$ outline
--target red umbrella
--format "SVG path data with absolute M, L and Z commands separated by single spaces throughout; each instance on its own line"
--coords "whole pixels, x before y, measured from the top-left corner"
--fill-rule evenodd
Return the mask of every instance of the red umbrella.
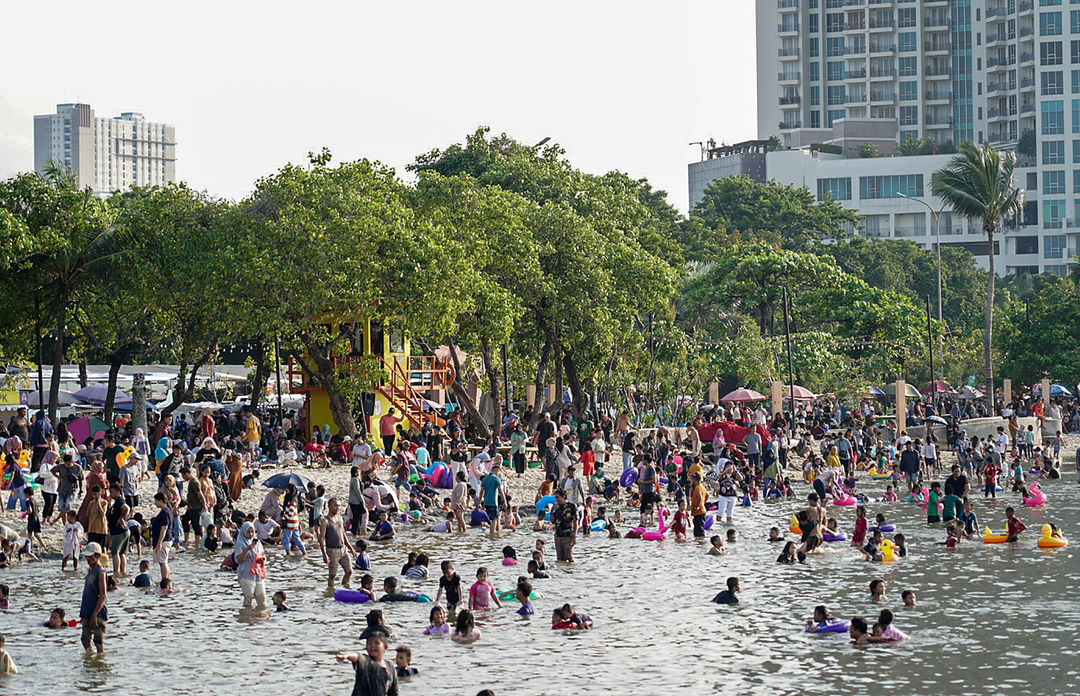
M 724 402 L 744 402 L 761 401 L 767 398 L 756 391 L 741 388 L 734 390 L 720 399 Z
M 784 397 L 785 398 L 793 398 L 797 400 L 812 400 L 817 396 L 809 390 L 798 385 L 791 385 Z
M 929 393 L 933 392 L 940 393 L 954 393 L 954 389 L 944 381 L 940 380 L 935 380 L 932 382 L 928 383 L 927 388 L 920 390 L 924 393 Z

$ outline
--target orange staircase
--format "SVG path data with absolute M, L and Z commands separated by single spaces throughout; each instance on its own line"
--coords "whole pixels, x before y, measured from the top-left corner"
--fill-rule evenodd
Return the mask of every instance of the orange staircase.
M 433 412 L 425 412 L 423 408 L 426 402 L 420 390 L 439 390 L 448 388 L 453 382 L 455 377 L 452 365 L 448 359 L 440 361 L 433 356 L 415 356 L 404 359 L 408 362 L 403 366 L 403 359 L 396 357 L 391 361 L 381 360 L 386 370 L 386 381 L 375 389 L 395 406 L 414 427 L 422 427 L 424 420 L 430 420 L 434 425 L 445 426 L 445 420 Z

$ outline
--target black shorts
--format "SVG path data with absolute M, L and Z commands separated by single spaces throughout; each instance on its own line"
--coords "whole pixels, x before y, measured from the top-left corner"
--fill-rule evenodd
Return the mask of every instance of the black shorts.
M 27 519 L 27 534 L 41 534 L 41 523 L 39 518 L 35 516 L 29 516 Z
M 485 511 L 490 519 L 492 523 L 497 522 L 499 514 L 499 510 L 497 506 L 485 506 Z

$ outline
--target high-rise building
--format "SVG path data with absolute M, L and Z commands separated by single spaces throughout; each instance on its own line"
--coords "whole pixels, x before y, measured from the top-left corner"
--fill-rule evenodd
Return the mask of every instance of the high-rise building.
M 926 150 L 947 153 L 958 142 L 988 143 L 1018 152 L 1015 184 L 1026 190 L 1027 203 L 1020 220 L 1005 221 L 1005 232 L 995 245 L 999 272 L 1064 272 L 1071 256 L 1080 255 L 1080 2 L 1060 0 L 756 0 L 758 138 L 778 137 L 780 149 L 802 150 L 802 158 L 770 153 L 766 157 L 767 178 L 807 185 L 814 194 L 837 197 L 864 217 L 859 231 L 870 236 L 911 238 L 932 249 L 935 213 L 943 203 L 929 194 L 930 176 L 947 158 L 938 155 L 896 157 L 898 145 L 917 137 L 927 140 Z M 741 167 L 724 160 L 749 156 L 721 148 L 710 149 L 706 160 L 691 164 L 691 204 L 711 177 Z M 978 226 L 944 218 L 941 245 L 965 246 L 986 263 L 986 243 L 980 242 Z M 862 146 L 886 157 L 859 158 Z
M 76 176 L 80 187 L 90 187 L 96 195 L 104 196 L 116 191 L 126 191 L 134 186 L 150 186 L 175 181 L 175 126 L 147 121 L 141 113 L 125 112 L 114 118 L 98 118 L 89 104 L 58 104 L 56 114 L 38 115 L 34 118 L 35 171 L 44 172 L 52 162 L 68 169 Z

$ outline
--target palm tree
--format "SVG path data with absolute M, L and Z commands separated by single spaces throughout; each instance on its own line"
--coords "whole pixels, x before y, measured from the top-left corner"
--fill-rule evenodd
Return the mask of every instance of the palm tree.
M 988 145 L 964 143 L 959 146 L 957 155 L 944 167 L 933 174 L 931 182 L 931 192 L 949 205 L 954 212 L 972 219 L 979 218 L 988 243 L 989 270 L 987 284 L 986 310 L 984 336 L 984 358 L 986 377 L 986 395 L 990 414 L 994 413 L 994 386 L 991 359 L 995 273 L 995 259 L 994 238 L 1002 218 L 1018 216 L 1024 205 L 1024 190 L 1015 187 L 1013 179 L 1016 157 L 1012 151 L 1000 152 Z

